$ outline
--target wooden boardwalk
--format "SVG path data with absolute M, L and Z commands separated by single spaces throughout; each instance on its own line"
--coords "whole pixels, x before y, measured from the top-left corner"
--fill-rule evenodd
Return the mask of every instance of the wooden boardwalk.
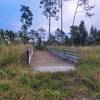
M 63 71 L 73 70 L 74 69 L 74 65 L 68 62 L 63 60 L 58 57 L 55 56 L 51 54 L 47 51 L 37 51 L 33 53 L 33 55 L 32 59 L 31 64 L 34 69 L 38 71 L 44 71 L 44 72 L 48 71 L 52 72 Z

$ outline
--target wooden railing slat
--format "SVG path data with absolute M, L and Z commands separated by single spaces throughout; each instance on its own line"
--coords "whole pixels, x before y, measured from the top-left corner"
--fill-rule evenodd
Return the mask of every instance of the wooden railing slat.
M 80 58 L 79 53 L 79 49 L 74 49 L 77 50 L 77 55 L 69 54 L 68 52 L 64 52 L 66 50 L 65 48 L 63 52 L 63 50 L 64 49 L 60 50 L 62 49 L 59 49 L 55 48 L 57 49 L 53 48 L 48 48 L 48 51 L 52 53 L 57 56 L 62 57 L 60 58 L 66 59 L 70 61 L 75 63 L 79 63 Z M 68 50 L 67 51 L 71 52 L 70 49 L 66 49 Z M 76 51 L 75 50 L 75 52 L 76 52 Z

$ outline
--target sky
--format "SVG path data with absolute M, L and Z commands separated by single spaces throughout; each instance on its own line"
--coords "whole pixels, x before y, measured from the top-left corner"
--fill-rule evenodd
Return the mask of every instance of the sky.
M 19 31 L 21 26 L 20 18 L 21 14 L 20 9 L 21 8 L 20 5 L 22 4 L 30 7 L 31 10 L 33 14 L 33 26 L 32 24 L 31 29 L 37 30 L 41 27 L 46 29 L 48 32 L 48 20 L 42 13 L 42 9 L 39 8 L 39 4 L 40 0 L 0 0 L 0 28 L 12 30 L 17 31 Z M 79 25 L 80 21 L 83 20 L 85 21 L 85 24 L 88 30 L 90 29 L 91 25 L 93 25 L 97 27 L 99 30 L 100 28 L 100 0 L 90 0 L 92 1 L 91 3 L 95 4 L 95 8 L 91 11 L 96 14 L 91 18 L 84 17 L 86 16 L 82 13 L 77 14 L 76 20 L 75 23 L 77 25 Z M 64 30 L 65 32 L 69 32 L 70 31 L 70 27 L 72 24 L 73 17 L 76 5 L 76 0 L 73 0 L 69 2 L 64 2 L 63 13 Z M 55 21 L 53 17 L 52 19 L 51 30 L 53 32 L 58 28 L 60 27 L 60 20 L 56 21 Z

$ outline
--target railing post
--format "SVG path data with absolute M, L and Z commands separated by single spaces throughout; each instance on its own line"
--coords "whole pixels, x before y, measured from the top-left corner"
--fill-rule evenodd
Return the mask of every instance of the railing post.
M 29 50 L 26 51 L 27 55 L 27 64 L 29 64 Z
M 33 49 L 31 47 L 29 50 L 28 48 L 26 52 L 27 54 L 27 64 L 31 64 L 31 61 L 33 53 Z

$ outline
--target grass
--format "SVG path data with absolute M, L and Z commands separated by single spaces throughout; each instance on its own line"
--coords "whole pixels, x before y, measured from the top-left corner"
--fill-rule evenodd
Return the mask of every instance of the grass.
M 26 56 L 25 53 L 27 48 L 31 46 L 27 45 L 21 45 L 23 44 L 19 45 L 13 46 L 15 45 L 4 46 L 0 47 L 0 64 L 3 65 L 7 65 L 13 63 L 23 63 L 26 59 L 25 60 Z
M 77 66 L 75 71 L 66 73 L 67 72 L 61 73 L 37 73 L 33 71 L 32 70 L 30 66 L 26 65 L 24 61 L 25 61 L 25 51 L 29 46 L 20 45 L 18 46 L 9 46 L 4 52 L 5 52 L 3 58 L 0 58 L 0 59 L 4 59 L 5 58 L 4 56 L 9 52 L 13 54 L 14 56 L 13 58 L 11 54 L 11 56 L 12 61 L 4 61 L 9 58 L 7 55 L 5 60 L 2 60 L 3 67 L 0 67 L 0 70 L 3 72 L 0 72 L 0 100 L 79 100 L 83 99 L 93 100 L 100 100 L 100 56 L 100 47 L 94 47 L 96 48 L 90 47 L 80 47 L 81 51 L 80 53 L 81 55 L 81 60 L 79 65 Z M 2 52 L 0 52 L 0 56 L 2 53 Z M 17 52 L 16 53 L 12 53 L 13 52 Z M 5 68 L 4 66 L 5 64 L 6 66 Z M 3 51 L 3 46 L 2 49 Z M 21 56 L 21 60 L 20 58 Z
M 99 46 L 97 47 L 85 47 L 83 48 L 82 46 L 81 50 L 81 54 L 80 52 L 81 56 L 81 61 L 79 66 L 76 71 L 76 75 L 78 75 L 75 77 L 79 77 L 79 78 L 82 82 L 82 84 L 86 87 L 87 87 L 89 95 L 91 98 L 95 98 L 92 100 L 100 100 L 100 48 Z
M 78 86 L 74 81 L 70 79 L 70 75 L 68 78 L 68 75 L 65 73 L 58 73 L 52 74 L 48 73 L 46 74 L 30 73 L 32 74 L 28 73 L 24 73 L 22 74 L 18 77 L 13 79 L 14 80 L 4 80 L 0 82 L 0 87 L 1 91 L 0 91 L 2 99 L 4 99 L 6 97 L 7 100 L 13 100 L 17 99 L 18 100 L 22 98 L 22 100 L 35 100 L 35 97 L 38 100 L 66 100 L 66 98 L 70 96 L 77 95 L 81 92 L 82 92 L 82 89 L 79 88 L 82 88 Z M 77 87 L 77 91 L 76 93 L 76 89 Z

